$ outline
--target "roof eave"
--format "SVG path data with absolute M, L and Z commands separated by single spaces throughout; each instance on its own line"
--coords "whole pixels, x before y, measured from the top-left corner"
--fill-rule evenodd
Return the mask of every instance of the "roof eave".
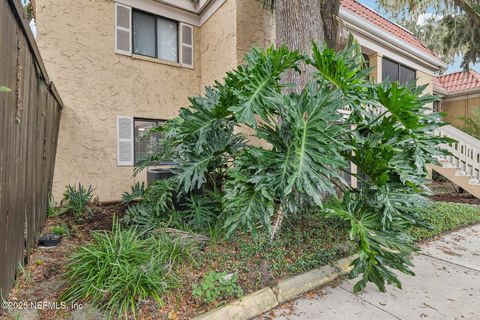
M 199 0 L 196 2 L 192 0 L 155 0 L 155 1 L 169 5 L 192 13 L 199 14 L 203 11 L 212 0 Z
M 444 69 L 447 67 L 446 63 L 439 59 L 429 55 L 423 52 L 417 48 L 411 45 L 389 33 L 381 29 L 377 26 L 362 18 L 358 16 L 346 9 L 340 7 L 340 18 L 346 22 L 354 26 L 367 32 L 373 36 L 379 38 L 387 43 L 391 44 L 391 46 L 409 53 L 422 62 L 426 63 L 432 66 L 438 70 Z
M 469 89 L 462 91 L 455 92 L 449 93 L 446 94 L 446 98 L 452 98 L 461 96 L 465 95 L 480 94 L 480 88 L 471 88 L 473 89 Z
M 447 96 L 448 95 L 448 91 L 447 91 L 442 87 L 440 87 L 436 85 L 434 85 L 433 88 L 433 93 L 435 94 L 439 94 L 443 96 Z

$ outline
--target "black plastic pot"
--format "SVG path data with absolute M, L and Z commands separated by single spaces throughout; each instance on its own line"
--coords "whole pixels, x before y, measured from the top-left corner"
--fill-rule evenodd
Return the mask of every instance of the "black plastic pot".
M 48 234 L 39 238 L 38 242 L 38 246 L 43 247 L 53 247 L 57 246 L 60 242 L 61 240 L 61 236 L 54 234 Z

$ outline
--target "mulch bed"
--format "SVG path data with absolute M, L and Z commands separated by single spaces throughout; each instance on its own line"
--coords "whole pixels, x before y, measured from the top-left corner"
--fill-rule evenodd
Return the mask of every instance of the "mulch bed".
M 480 199 L 477 198 L 465 191 L 463 193 L 459 193 L 456 186 L 452 183 L 448 181 L 433 181 L 429 187 L 431 188 L 434 194 L 430 197 L 433 201 L 450 202 L 471 204 L 480 205 Z
M 192 295 L 191 284 L 199 281 L 208 272 L 213 271 L 220 272 L 224 271 L 237 273 L 239 277 L 238 283 L 246 294 L 250 293 L 287 277 L 303 272 L 302 268 L 312 268 L 300 265 L 293 269 L 288 268 L 298 260 L 309 262 L 299 257 L 309 257 L 312 252 L 319 252 L 320 260 L 315 260 L 322 265 L 350 254 L 351 248 L 348 244 L 348 234 L 335 229 L 324 218 L 317 221 L 301 222 L 296 224 L 294 229 L 302 234 L 293 238 L 297 243 L 282 243 L 271 249 L 256 248 L 248 236 L 240 236 L 234 241 L 219 240 L 200 249 L 195 263 L 189 263 L 178 266 L 179 285 L 164 297 L 164 305 L 160 307 L 152 300 L 141 302 L 137 314 L 137 319 L 190 319 L 209 310 L 236 299 L 232 298 L 210 305 L 206 305 L 196 300 Z M 65 224 L 70 228 L 71 236 L 63 238 L 59 246 L 52 248 L 34 248 L 24 272 L 20 276 L 15 287 L 8 298 L 9 302 L 57 302 L 66 285 L 62 276 L 65 272 L 65 267 L 71 254 L 81 245 L 85 244 L 91 240 L 91 231 L 100 230 L 111 230 L 114 217 L 122 218 L 125 209 L 119 205 L 110 205 L 102 206 L 98 204 L 92 207 L 93 215 L 88 217 L 80 224 L 76 223 L 72 217 L 67 216 L 48 218 L 42 234 L 49 233 L 53 227 Z M 71 310 L 40 310 L 40 319 L 70 319 Z M 268 268 L 273 265 L 277 266 L 274 271 Z M 316 242 L 310 239 L 321 239 Z
M 64 286 L 64 281 L 61 276 L 65 271 L 65 266 L 71 253 L 80 245 L 87 243 L 91 239 L 91 235 L 90 231 L 99 230 L 111 230 L 114 215 L 119 216 L 123 215 L 123 211 L 121 207 L 117 205 L 112 205 L 104 206 L 97 204 L 91 207 L 93 215 L 87 216 L 82 224 L 77 224 L 72 217 L 68 216 L 48 218 L 44 227 L 42 234 L 50 233 L 52 227 L 56 226 L 67 225 L 71 234 L 69 237 L 63 237 L 61 243 L 57 247 L 47 248 L 36 247 L 32 251 L 27 265 L 17 281 L 15 286 L 9 296 L 8 301 L 13 302 L 39 302 L 43 301 L 52 303 L 57 301 L 61 293 Z M 68 312 L 64 310 L 42 310 L 40 319 L 66 319 L 68 316 Z

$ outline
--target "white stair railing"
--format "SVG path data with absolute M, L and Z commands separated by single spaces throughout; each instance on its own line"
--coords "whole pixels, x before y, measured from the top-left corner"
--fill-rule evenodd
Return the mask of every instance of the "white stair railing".
M 466 176 L 470 177 L 470 184 L 480 184 L 480 140 L 475 138 L 456 128 L 450 125 L 447 125 L 440 128 L 435 131 L 435 135 L 443 136 L 455 139 L 458 143 L 445 144 L 441 146 L 452 154 L 443 158 L 439 159 L 443 166 L 444 167 L 457 168 L 455 176 Z

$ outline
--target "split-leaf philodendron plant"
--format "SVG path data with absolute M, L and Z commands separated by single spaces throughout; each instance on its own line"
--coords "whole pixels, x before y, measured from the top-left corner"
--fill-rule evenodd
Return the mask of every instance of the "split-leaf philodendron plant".
M 363 290 L 367 282 L 372 281 L 384 292 L 385 282 L 402 287 L 392 268 L 412 275 L 410 255 L 417 249 L 407 231 L 410 227 L 427 225 L 416 209 L 424 203 L 426 171 L 425 164 L 435 162 L 435 156 L 443 154 L 438 145 L 452 141 L 432 135 L 433 131 L 442 124 L 437 114 L 431 113 L 427 106 L 436 99 L 430 95 L 421 95 L 425 87 L 404 86 L 391 82 L 373 83 L 368 78 L 371 70 L 366 67 L 358 46 L 354 44 L 339 52 L 312 44 L 312 54 L 307 56 L 283 47 L 251 50 L 237 69 L 226 74 L 224 81 L 206 89 L 203 96 L 190 98 L 190 107 L 181 109 L 179 116 L 150 132 L 163 132 L 162 149 L 137 167 L 137 172 L 156 161 L 167 160 L 177 162 L 175 180 L 180 191 L 187 193 L 199 188 L 220 191 L 223 196 L 221 212 L 224 217 L 226 235 L 231 236 L 237 231 L 250 232 L 254 237 L 260 229 L 271 234 L 291 215 L 301 215 L 305 206 L 317 206 L 325 216 L 337 217 L 348 222 L 351 239 L 358 244 L 351 276 L 364 275 L 355 286 L 355 291 Z M 304 88 L 281 82 L 282 76 L 287 71 L 300 72 L 299 64 L 306 64 L 313 70 L 309 84 Z M 345 179 L 347 172 L 359 182 L 354 189 Z

